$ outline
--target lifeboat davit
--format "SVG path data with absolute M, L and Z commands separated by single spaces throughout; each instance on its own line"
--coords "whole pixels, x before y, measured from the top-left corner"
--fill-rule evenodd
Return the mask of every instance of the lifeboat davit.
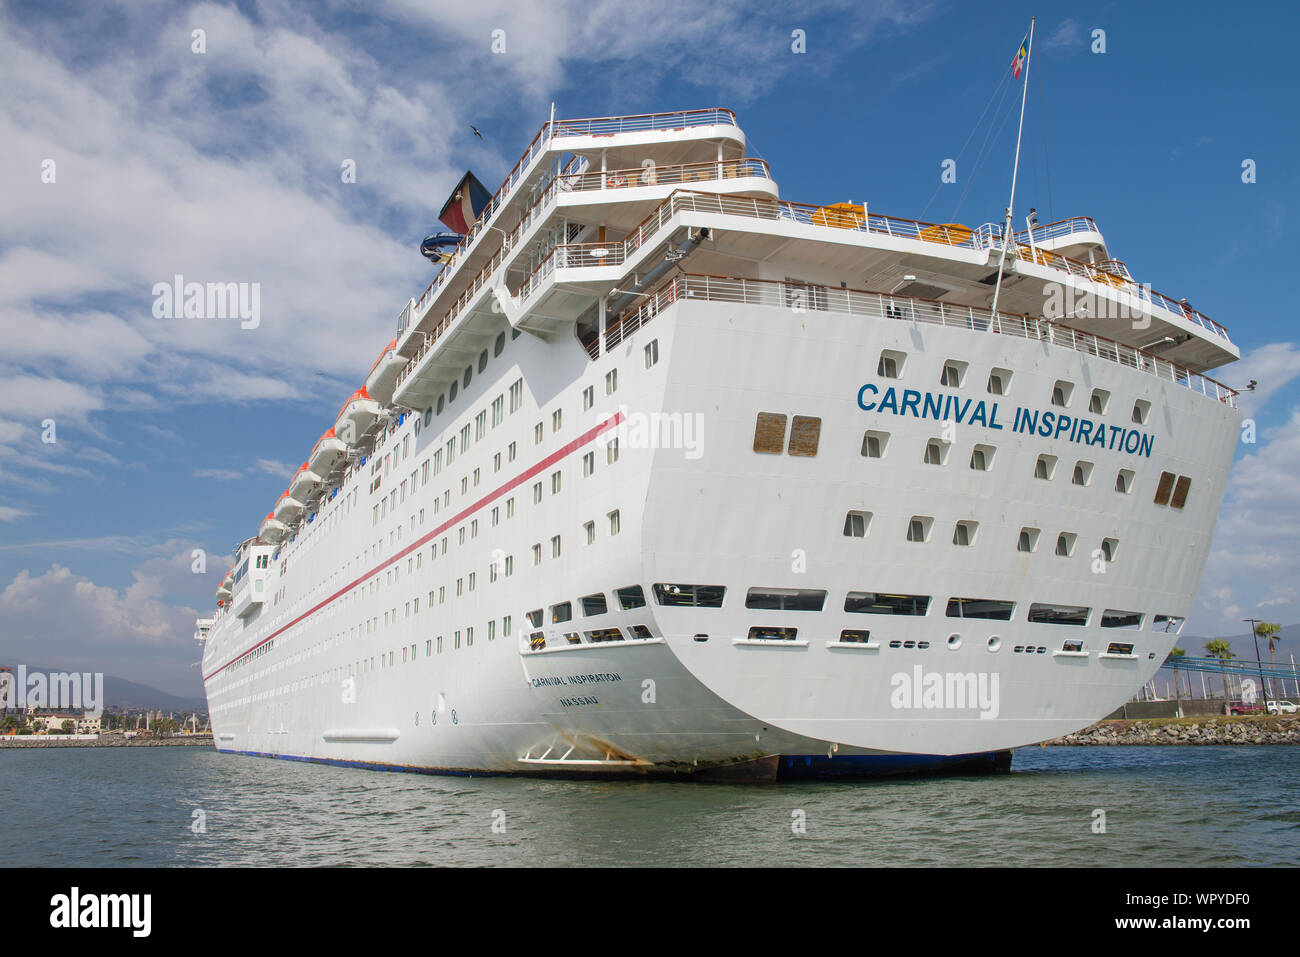
M 305 506 L 302 502 L 291 496 L 289 492 L 285 491 L 274 507 L 272 515 L 276 520 L 288 525 L 300 516 Z
M 348 445 L 356 445 L 382 412 L 381 405 L 372 398 L 364 387 L 353 393 L 340 410 L 334 428 L 335 435 Z
M 304 462 L 291 479 L 288 490 L 288 495 L 305 503 L 319 490 L 323 480 L 320 475 L 310 469 L 309 464 Z
M 259 532 L 259 538 L 267 542 L 272 543 L 277 542 L 282 539 L 287 530 L 286 525 L 275 518 L 273 513 L 269 513 L 266 517 L 261 525 Z
M 396 338 L 387 345 L 374 362 L 366 380 L 365 389 L 369 396 L 383 405 L 391 402 L 398 374 L 405 365 L 407 360 L 396 353 Z
M 328 476 L 346 456 L 347 445 L 337 438 L 333 429 L 329 429 L 320 438 L 314 447 L 309 457 L 308 464 L 311 470 L 322 477 Z

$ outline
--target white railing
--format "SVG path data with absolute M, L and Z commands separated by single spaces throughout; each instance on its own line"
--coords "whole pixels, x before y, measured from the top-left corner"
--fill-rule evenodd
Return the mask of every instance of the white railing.
M 579 119 L 544 123 L 478 218 L 454 249 L 445 268 L 420 298 L 417 308 L 455 272 L 454 265 L 458 258 L 490 224 L 495 215 L 504 204 L 512 190 L 538 156 L 549 148 L 555 137 L 593 135 L 611 135 L 615 133 L 643 130 L 670 130 L 712 125 L 737 126 L 736 116 L 729 109 L 715 108 L 680 112 Z M 583 160 L 575 156 L 570 166 Z
M 1090 217 L 1075 217 L 1054 222 L 1041 226 L 1033 227 L 1032 232 L 1028 229 L 1013 233 L 1013 237 L 1017 242 L 1026 244 L 1039 243 L 1066 235 L 1082 232 L 1095 232 L 1100 234 L 1100 230 L 1095 221 Z
M 555 121 L 555 136 L 577 136 L 610 135 L 619 133 L 639 131 L 673 130 L 712 125 L 738 126 L 734 112 L 724 108 L 709 109 L 664 113 L 606 117 Z
M 764 280 L 689 274 L 680 274 L 662 284 L 604 334 L 607 351 L 655 317 L 660 310 L 681 300 L 707 300 L 786 308 L 796 312 L 821 311 L 937 325 L 1041 341 L 1104 359 L 1175 383 L 1236 407 L 1236 392 L 1213 379 L 1136 348 L 1045 319 L 1001 313 L 995 318 L 989 309 L 865 291 Z
M 867 215 L 844 208 L 820 207 L 779 200 L 730 196 L 718 194 L 681 191 L 675 193 L 645 223 L 662 222 L 681 208 L 760 219 L 792 221 L 812 225 L 883 234 L 898 238 L 918 239 L 950 246 L 980 250 L 1000 247 L 1001 229 L 988 226 L 975 230 L 955 224 L 934 224 L 874 214 Z M 1149 304 L 1161 307 L 1202 327 L 1219 337 L 1230 341 L 1225 328 L 1192 308 L 1115 273 L 1104 264 L 1092 265 L 1016 242 L 1008 252 L 1022 260 L 1065 271 L 1072 275 L 1111 286 Z
M 560 176 L 558 186 L 561 191 L 578 191 L 612 189 L 642 186 L 680 185 L 686 183 L 746 177 L 771 179 L 767 162 L 756 158 L 738 159 L 601 171 L 590 171 Z

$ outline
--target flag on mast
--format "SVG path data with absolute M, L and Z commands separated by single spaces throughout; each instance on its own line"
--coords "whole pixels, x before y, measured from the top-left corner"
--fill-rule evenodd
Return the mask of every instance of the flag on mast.
M 1027 48 L 1028 36 L 1026 36 L 1019 47 L 1012 64 L 1013 78 L 1018 78 L 1026 60 L 1028 51 Z

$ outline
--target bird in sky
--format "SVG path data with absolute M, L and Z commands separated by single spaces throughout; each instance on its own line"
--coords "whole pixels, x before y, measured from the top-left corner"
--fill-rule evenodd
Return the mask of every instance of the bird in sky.
M 481 132 L 479 131 L 477 127 L 471 124 L 471 129 L 476 136 L 481 140 L 483 139 Z

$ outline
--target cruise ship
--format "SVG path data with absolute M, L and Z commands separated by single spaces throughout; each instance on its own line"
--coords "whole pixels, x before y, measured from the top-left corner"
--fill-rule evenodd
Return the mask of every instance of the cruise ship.
M 1175 643 L 1202 576 L 1241 421 L 1234 392 L 1205 373 L 1240 356 L 1223 326 L 1135 278 L 1088 216 L 1024 228 L 920 222 L 878 213 L 875 199 L 808 204 L 783 198 L 767 162 L 751 156 L 733 111 L 699 111 L 546 121 L 493 195 L 468 175 L 443 211 L 462 228 L 435 254 L 442 267 L 426 290 L 396 307 L 395 333 L 313 447 L 259 527 L 251 521 L 210 616 L 195 626 L 217 750 L 381 769 L 433 772 L 747 779 L 1009 768 L 1011 750 L 1086 727 L 1115 709 L 1151 678 Z

